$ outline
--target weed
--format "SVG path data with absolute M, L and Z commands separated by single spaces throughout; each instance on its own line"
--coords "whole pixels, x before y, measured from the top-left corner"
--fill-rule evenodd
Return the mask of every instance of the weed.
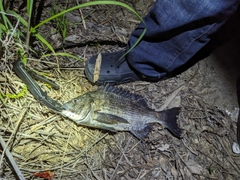
M 63 15 L 54 19 L 53 20 L 56 25 L 56 26 L 57 31 L 61 34 L 63 41 L 63 45 L 65 42 L 67 31 L 67 23 L 68 25 L 66 18 L 66 14 L 63 14 Z M 53 16 L 61 12 L 62 10 L 55 4 L 53 4 L 52 9 L 50 12 L 51 16 Z

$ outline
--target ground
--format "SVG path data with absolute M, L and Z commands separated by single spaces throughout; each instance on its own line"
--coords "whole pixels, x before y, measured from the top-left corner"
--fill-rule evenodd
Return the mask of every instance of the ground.
M 237 35 L 239 25 L 236 21 L 227 37 L 228 41 L 220 45 L 208 56 L 178 75 L 163 81 L 152 83 L 142 81 L 124 84 L 119 86 L 133 93 L 143 96 L 146 100 L 149 106 L 157 111 L 165 110 L 172 107 L 182 107 L 179 119 L 179 123 L 182 130 L 182 139 L 177 139 L 161 126 L 155 124 L 152 131 L 146 139 L 139 140 L 127 132 L 111 133 L 92 128 L 82 127 L 68 119 L 56 114 L 42 105 L 29 93 L 25 97 L 16 99 L 5 99 L 5 104 L 0 104 L 1 110 L 0 131 L 13 157 L 26 179 L 39 179 L 33 174 L 37 172 L 48 171 L 55 174 L 54 179 L 177 179 L 240 179 L 240 157 L 232 152 L 232 144 L 236 141 L 236 125 L 238 109 L 236 90 L 236 81 L 240 74 L 239 34 Z M 86 61 L 93 55 L 98 53 L 115 51 L 124 48 L 130 34 L 140 21 L 132 13 L 117 6 L 104 5 L 85 8 L 80 11 L 75 11 L 67 14 L 67 34 L 65 51 L 61 48 L 62 44 L 61 34 L 56 30 L 56 25 L 50 23 L 38 29 L 60 52 L 64 51 L 69 52 L 83 59 L 82 63 L 71 58 L 59 57 L 57 62 L 55 58 L 38 59 L 33 54 L 28 66 L 38 71 L 47 73 L 48 77 L 60 85 L 60 90 L 56 91 L 40 82 L 39 84 L 50 97 L 63 103 L 86 92 L 97 89 L 96 85 L 90 84 L 85 77 L 83 69 Z M 0 80 L 1 92 L 15 92 L 22 88 L 23 84 L 12 71 L 10 66 L 4 69 L 2 65 Z M 141 16 L 145 16 L 154 1 L 140 0 L 131 1 L 125 0 L 124 2 L 130 4 Z M 14 179 L 13 173 L 8 162 L 1 158 L 1 179 Z M 44 6 L 43 17 L 48 17 L 54 1 L 47 1 Z M 67 4 L 62 1 L 58 4 L 58 8 L 65 8 Z M 3 57 L 4 62 L 13 62 L 11 58 Z M 68 7 L 73 6 L 76 2 L 69 2 Z M 36 51 L 38 51 L 37 42 L 34 42 Z M 85 23 L 82 22 L 81 17 L 85 17 Z M 79 1 L 80 4 L 88 1 Z

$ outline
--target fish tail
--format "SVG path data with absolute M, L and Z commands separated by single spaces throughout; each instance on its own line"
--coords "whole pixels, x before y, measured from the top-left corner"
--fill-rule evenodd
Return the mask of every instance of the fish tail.
M 174 135 L 178 138 L 182 137 L 181 136 L 181 131 L 178 124 L 177 119 L 178 121 L 178 116 L 180 112 L 181 108 L 177 107 L 171 109 L 169 109 L 163 112 L 165 116 L 163 120 L 161 115 L 157 116 L 157 117 L 161 122 L 164 121 L 163 123 L 166 128 Z

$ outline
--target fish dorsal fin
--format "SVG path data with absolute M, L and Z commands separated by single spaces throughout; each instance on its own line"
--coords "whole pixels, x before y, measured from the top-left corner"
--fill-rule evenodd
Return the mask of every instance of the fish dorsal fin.
M 135 94 L 132 93 L 122 88 L 115 87 L 108 84 L 104 86 L 101 86 L 99 89 L 103 91 L 109 92 L 120 96 L 125 98 L 130 99 L 143 105 L 148 107 L 148 106 L 145 100 L 141 95 Z

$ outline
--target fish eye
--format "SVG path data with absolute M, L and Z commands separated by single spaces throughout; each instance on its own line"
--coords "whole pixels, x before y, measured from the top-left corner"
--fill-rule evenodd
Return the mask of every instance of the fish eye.
M 77 99 L 74 99 L 73 102 L 76 103 L 77 101 Z

